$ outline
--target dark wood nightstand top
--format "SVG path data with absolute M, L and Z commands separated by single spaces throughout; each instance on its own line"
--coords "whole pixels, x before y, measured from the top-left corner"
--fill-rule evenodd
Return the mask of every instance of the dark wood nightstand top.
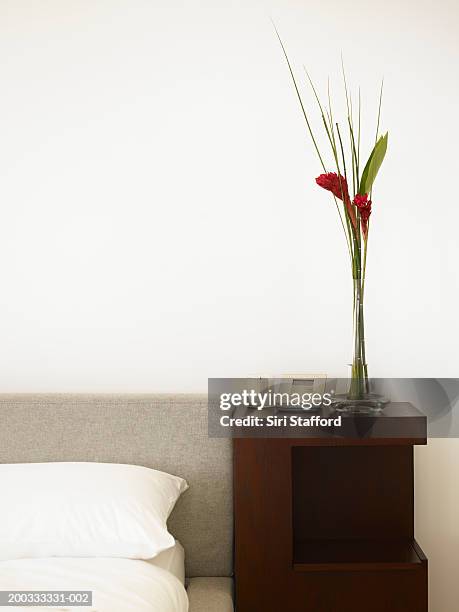
M 244 407 L 239 408 L 230 416 L 237 418 L 258 417 L 267 425 L 259 427 L 254 426 L 232 427 L 232 435 L 236 438 L 268 438 L 295 439 L 295 445 L 332 445 L 421 445 L 427 443 L 427 417 L 411 404 L 404 402 L 395 402 L 387 405 L 384 410 L 373 415 L 350 415 L 333 411 L 329 407 L 322 410 L 287 412 L 272 408 L 261 410 Z M 287 425 L 268 426 L 269 419 L 281 419 L 285 418 Z M 303 418 L 302 425 L 292 425 L 291 417 Z M 336 419 L 340 416 L 339 425 Z M 320 422 L 316 419 L 327 419 Z

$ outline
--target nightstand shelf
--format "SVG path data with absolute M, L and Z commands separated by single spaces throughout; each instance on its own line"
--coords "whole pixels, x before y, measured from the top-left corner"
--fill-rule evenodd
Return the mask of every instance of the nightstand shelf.
M 424 558 L 415 540 L 396 540 L 392 541 L 369 539 L 354 539 L 350 540 L 311 540 L 299 543 L 294 551 L 293 569 L 299 572 L 348 571 L 381 571 L 404 570 L 417 570 L 423 564 Z

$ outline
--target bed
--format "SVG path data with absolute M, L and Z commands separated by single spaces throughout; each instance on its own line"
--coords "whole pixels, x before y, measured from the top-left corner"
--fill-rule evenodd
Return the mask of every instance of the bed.
M 9 590 L 72 590 L 77 582 L 80 590 L 93 590 L 97 606 L 80 608 L 99 612 L 134 610 L 141 612 L 213 612 L 233 612 L 233 586 L 232 449 L 230 440 L 209 439 L 207 433 L 207 395 L 0 395 L 0 463 L 93 462 L 140 465 L 180 476 L 187 480 L 189 488 L 180 498 L 169 520 L 168 528 L 176 539 L 175 546 L 151 560 L 115 558 L 51 558 L 6 560 L 0 563 L 0 591 L 6 583 Z M 49 608 L 75 611 L 79 608 Z

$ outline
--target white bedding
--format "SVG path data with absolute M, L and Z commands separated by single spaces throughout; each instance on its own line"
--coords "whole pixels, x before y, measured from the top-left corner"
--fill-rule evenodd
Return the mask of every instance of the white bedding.
M 180 578 L 151 561 L 116 558 L 55 558 L 19 559 L 0 562 L 0 591 L 37 590 L 80 590 L 93 591 L 93 605 L 82 607 L 51 607 L 45 606 L 33 609 L 42 610 L 67 610 L 77 612 L 188 612 L 188 600 L 185 589 Z M 31 607 L 15 607 L 15 610 L 30 612 Z M 166 558 L 166 563 L 170 564 L 171 560 Z
M 176 540 L 174 546 L 160 553 L 152 559 L 148 560 L 149 563 L 168 571 L 178 578 L 183 585 L 185 584 L 185 552 L 180 542 Z

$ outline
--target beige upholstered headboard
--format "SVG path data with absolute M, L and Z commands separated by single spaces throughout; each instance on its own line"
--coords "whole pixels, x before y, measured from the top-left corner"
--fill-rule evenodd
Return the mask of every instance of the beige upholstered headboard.
M 143 465 L 185 477 L 191 487 L 179 501 L 169 521 L 170 530 L 181 542 L 186 549 L 187 577 L 204 576 L 228 576 L 232 574 L 233 519 L 232 506 L 232 441 L 225 439 L 209 439 L 207 433 L 207 395 L 0 395 L 0 463 L 68 461 L 92 461 Z

